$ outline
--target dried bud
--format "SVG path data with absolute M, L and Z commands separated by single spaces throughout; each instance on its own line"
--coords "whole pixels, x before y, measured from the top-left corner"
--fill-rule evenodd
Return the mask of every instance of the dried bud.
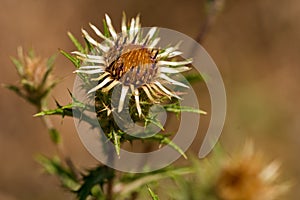
M 7 88 L 12 90 L 16 92 L 20 96 L 27 100 L 31 103 L 39 107 L 42 101 L 46 97 L 50 90 L 54 87 L 56 83 L 51 77 L 51 73 L 53 66 L 54 57 L 49 58 L 48 60 L 35 56 L 33 51 L 30 51 L 28 54 L 24 54 L 23 50 L 20 46 L 18 49 L 18 58 L 12 58 L 13 63 L 14 63 L 20 78 L 20 86 L 8 85 Z

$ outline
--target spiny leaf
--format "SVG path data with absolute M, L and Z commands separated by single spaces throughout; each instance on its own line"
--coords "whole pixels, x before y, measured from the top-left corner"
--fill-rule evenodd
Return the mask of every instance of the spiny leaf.
M 126 174 L 122 177 L 120 185 L 123 188 L 118 195 L 119 196 L 125 196 L 130 193 L 135 191 L 139 191 L 142 186 L 164 179 L 168 178 L 172 178 L 175 176 L 181 176 L 193 173 L 195 171 L 190 167 L 174 168 L 173 166 L 164 168 L 159 170 L 147 173 L 133 174 Z
M 16 68 L 17 71 L 20 76 L 23 76 L 24 74 L 24 67 L 22 63 L 22 62 L 17 59 L 13 57 L 11 57 L 11 59 Z
M 1 84 L 3 85 L 2 86 L 14 92 L 18 95 L 22 97 L 23 99 L 24 97 L 24 96 L 21 91 L 20 88 L 14 85 Z
M 145 119 L 145 124 L 146 126 L 150 123 L 154 124 L 156 126 L 162 130 L 164 131 L 165 130 L 163 126 L 160 122 L 156 117 L 157 116 L 147 116 Z
M 159 200 L 158 196 L 153 192 L 149 186 L 148 185 L 148 189 L 150 196 L 151 194 L 152 200 Z
M 49 128 L 49 132 L 51 140 L 56 144 L 59 144 L 61 141 L 60 133 L 54 128 L 51 128 L 50 130 Z
M 35 52 L 33 48 L 30 48 L 28 52 L 28 56 L 32 59 L 36 57 L 35 54 Z
M 56 56 L 53 56 L 49 58 L 47 62 L 47 68 L 46 72 L 43 77 L 41 84 L 39 86 L 38 90 L 42 89 L 46 84 L 47 82 L 47 80 L 50 74 L 53 69 L 52 67 L 54 64 L 54 63 Z M 56 84 L 52 85 L 51 89 L 57 84 L 55 83 Z
M 49 75 L 53 69 L 52 67 L 48 67 L 46 73 L 44 75 L 42 82 L 42 84 L 46 84 L 45 83 Z M 48 63 L 47 61 L 47 67 L 49 65 L 50 66 L 54 64 L 54 59 L 53 61 L 48 61 L 50 62 Z M 53 64 L 50 63 L 51 62 L 53 62 Z
M 22 79 L 21 82 L 22 85 L 25 90 L 29 92 L 29 93 L 37 91 L 36 90 L 36 88 L 32 81 L 30 81 L 26 79 Z
M 51 110 L 48 110 L 42 111 L 34 115 L 34 117 L 38 117 L 48 115 L 61 115 L 62 117 L 67 116 L 73 116 L 72 109 L 72 104 L 68 104 L 68 105 L 61 107 Z
M 69 32 L 67 33 L 69 37 L 78 50 L 79 51 L 83 53 L 85 53 L 85 51 L 81 44 L 80 43 L 73 35 L 71 32 Z
M 72 99 L 73 103 L 76 103 L 76 105 L 80 105 L 81 108 L 84 104 L 82 103 L 77 99 L 75 97 L 69 89 L 67 89 L 69 94 Z
M 121 182 L 123 183 L 127 183 L 134 182 L 134 181 L 142 178 L 145 177 L 153 175 L 162 174 L 167 173 L 165 172 L 172 171 L 174 168 L 174 166 L 167 166 L 167 167 L 153 171 L 146 173 L 124 173 L 120 179 Z M 147 182 L 144 184 L 149 183 L 151 182 Z
M 44 168 L 47 173 L 58 176 L 63 186 L 73 191 L 77 189 L 79 186 L 79 185 L 76 180 L 75 175 L 70 172 L 72 171 L 68 169 L 63 166 L 59 158 L 58 157 L 48 158 L 46 156 L 40 155 L 36 157 L 37 162 L 39 162 Z
M 61 106 L 56 100 L 57 107 L 56 109 L 44 110 L 34 115 L 34 117 L 41 117 L 47 115 L 59 115 L 63 117 L 68 116 L 80 119 L 81 120 L 83 120 L 89 123 L 92 127 L 96 127 L 100 125 L 99 124 L 98 121 L 93 119 L 89 116 L 83 113 L 82 114 L 82 109 L 91 109 L 90 107 L 78 101 L 75 101 L 71 103 L 64 106 Z
M 121 136 L 119 135 L 114 131 L 112 131 L 112 136 L 114 141 L 114 145 L 117 155 L 120 156 L 120 144 L 121 146 L 120 142 Z
M 79 68 L 80 66 L 80 60 L 68 53 L 63 50 L 60 50 L 61 53 L 74 64 L 76 68 Z
M 55 54 L 53 55 L 47 59 L 46 65 L 49 70 L 49 68 L 52 69 L 55 62 L 55 60 L 57 56 L 57 54 Z
M 92 169 L 88 171 L 88 174 L 83 177 L 83 183 L 79 189 L 76 191 L 78 199 L 81 200 L 86 200 L 89 195 L 92 194 L 92 188 L 93 190 L 94 186 L 99 185 L 101 189 L 106 182 L 114 177 L 114 172 L 112 169 L 105 166 L 99 166 L 98 168 Z
M 107 25 L 106 20 L 103 19 L 103 24 L 104 32 L 104 36 L 108 38 L 110 37 L 110 33 Z
M 187 106 L 181 106 L 177 103 L 175 103 L 173 104 L 165 105 L 164 107 L 167 111 L 176 113 L 187 112 L 202 114 L 206 114 L 208 113 L 202 110 Z
M 160 142 L 161 144 L 165 144 L 170 146 L 171 147 L 179 153 L 186 159 L 187 159 L 187 157 L 183 150 L 171 140 L 166 136 L 168 135 L 161 134 L 157 134 L 151 137 L 147 138 L 147 140 L 156 140 Z
M 36 117 L 47 115 L 62 115 L 63 117 L 66 116 L 73 116 L 72 111 L 72 109 L 77 108 L 85 108 L 85 105 L 83 103 L 79 102 L 73 102 L 64 106 L 60 106 L 60 105 L 56 100 L 56 103 L 58 107 L 56 109 L 50 110 L 46 110 L 38 113 L 33 116 Z

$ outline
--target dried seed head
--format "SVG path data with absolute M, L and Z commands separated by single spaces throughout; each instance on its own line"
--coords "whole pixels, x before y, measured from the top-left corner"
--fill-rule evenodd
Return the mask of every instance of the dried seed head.
M 275 200 L 287 190 L 288 186 L 287 184 L 279 184 L 275 181 L 277 181 L 279 165 L 276 161 L 266 165 L 263 158 L 260 154 L 254 152 L 252 144 L 246 146 L 243 153 L 236 158 L 229 160 L 222 168 L 218 179 L 216 184 L 216 188 L 218 196 L 223 200 Z

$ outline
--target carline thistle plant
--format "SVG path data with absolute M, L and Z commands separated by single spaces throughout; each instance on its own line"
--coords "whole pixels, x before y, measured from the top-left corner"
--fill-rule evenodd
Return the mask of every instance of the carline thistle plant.
M 160 38 L 156 36 L 159 29 L 153 27 L 143 37 L 139 16 L 135 17 L 127 26 L 124 14 L 122 21 L 122 34 L 117 34 L 112 25 L 110 18 L 106 15 L 104 23 L 104 34 L 92 24 L 89 25 L 99 37 L 103 39 L 102 43 L 97 42 L 84 29 L 82 31 L 86 44 L 84 49 L 71 33 L 68 34 L 78 50 L 70 54 L 62 50 L 60 51 L 76 66 L 78 75 L 86 84 L 84 88 L 89 95 L 93 95 L 98 119 L 106 135 L 114 142 L 118 155 L 122 141 L 143 140 L 158 141 L 162 144 L 168 144 L 184 156 L 184 152 L 169 139 L 170 134 L 165 134 L 158 133 L 148 138 L 141 138 L 126 134 L 126 130 L 121 130 L 115 122 L 111 113 L 120 113 L 128 109 L 135 122 L 153 123 L 164 131 L 163 126 L 157 121 L 156 116 L 149 116 L 149 108 L 154 104 L 160 104 L 169 112 L 179 113 L 186 111 L 201 114 L 206 112 L 193 108 L 179 105 L 178 101 L 181 97 L 181 88 L 188 88 L 188 84 L 174 79 L 171 75 L 178 75 L 191 69 L 186 65 L 191 65 L 192 60 L 179 60 L 182 53 L 178 49 L 178 45 L 161 49 L 158 45 Z M 179 167 L 171 166 L 148 173 L 139 174 L 118 172 L 114 169 L 101 164 L 94 168 L 83 170 L 75 167 L 69 156 L 64 155 L 62 150 L 59 157 L 64 157 L 64 164 L 58 157 L 50 158 L 41 155 L 38 160 L 49 174 L 54 174 L 58 176 L 63 187 L 76 194 L 77 198 L 81 200 L 90 199 L 105 199 L 109 200 L 120 199 L 134 200 L 141 196 L 143 186 L 147 186 L 149 194 L 153 200 L 160 199 L 150 187 L 152 183 L 171 178 L 177 186 L 176 192 L 168 190 L 161 190 L 173 199 L 235 200 L 240 199 L 248 200 L 259 199 L 279 199 L 289 188 L 289 184 L 278 181 L 279 171 L 279 166 L 276 162 L 266 165 L 261 158 L 254 153 L 252 144 L 246 146 L 245 151 L 236 159 L 221 158 L 218 151 L 214 150 L 217 155 L 203 160 L 195 160 L 194 165 Z M 4 85 L 43 111 L 34 116 L 42 116 L 49 131 L 53 136 L 54 145 L 58 146 L 63 143 L 58 139 L 60 134 L 49 121 L 48 115 L 57 115 L 75 117 L 80 116 L 80 120 L 91 121 L 88 117 L 81 113 L 81 109 L 91 109 L 71 94 L 74 103 L 62 106 L 57 102 L 57 108 L 49 111 L 45 105 L 47 95 L 57 83 L 51 78 L 54 56 L 45 61 L 37 57 L 31 52 L 27 55 L 19 48 L 19 59 L 12 59 L 16 67 L 21 80 L 20 86 Z M 112 104 L 111 93 L 119 86 L 117 105 Z M 201 78 L 187 75 L 185 77 L 190 83 Z M 130 96 L 129 106 L 126 108 L 126 99 Z M 89 84 L 96 81 L 97 85 Z M 80 115 L 74 114 L 77 111 Z M 189 174 L 192 179 L 188 179 Z
M 182 53 L 179 49 L 179 40 L 176 45 L 163 48 L 158 46 L 160 39 L 158 36 L 159 29 L 156 27 L 151 27 L 145 35 L 141 27 L 139 15 L 133 19 L 127 25 L 125 13 L 123 14 L 121 28 L 121 33 L 117 34 L 108 15 L 105 15 L 104 26 L 104 34 L 93 24 L 89 24 L 93 32 L 103 41 L 100 42 L 93 38 L 86 30 L 82 29 L 82 33 L 89 49 L 87 50 L 81 47 L 73 36 L 69 35 L 79 50 L 73 52 L 72 60 L 75 57 L 78 69 L 74 71 L 82 78 L 85 79 L 84 86 L 88 95 L 95 95 L 95 106 L 98 119 L 104 132 L 116 146 L 116 150 L 119 155 L 121 141 L 131 141 L 138 138 L 139 132 L 135 136 L 126 134 L 126 130 L 121 130 L 116 123 L 114 118 L 110 113 L 120 113 L 125 110 L 129 111 L 130 115 L 134 122 L 139 122 L 144 123 L 144 128 L 150 123 L 156 124 L 161 130 L 165 130 L 156 117 L 149 115 L 151 106 L 158 104 L 165 106 L 165 110 L 179 114 L 183 108 L 179 104 L 183 90 L 189 88 L 187 79 L 179 80 L 174 79 L 173 76 L 179 75 L 191 69 L 188 65 L 192 63 L 192 59 L 184 59 L 181 57 Z M 155 136 L 146 139 L 159 141 L 162 143 L 170 145 L 186 157 L 184 153 L 174 144 L 168 139 L 166 134 L 156 134 Z M 195 112 L 203 115 L 205 112 L 192 108 L 186 108 L 186 111 Z M 114 89 L 117 91 L 117 100 L 112 97 Z M 125 128 L 128 121 L 124 120 L 123 123 Z M 97 85 L 92 86 L 91 82 L 97 82 Z M 126 103 L 129 96 L 128 106 Z

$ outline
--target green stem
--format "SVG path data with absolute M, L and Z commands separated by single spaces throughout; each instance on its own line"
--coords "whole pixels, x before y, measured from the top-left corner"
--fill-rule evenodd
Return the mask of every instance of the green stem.
M 115 199 L 112 197 L 114 197 L 113 188 L 114 177 L 113 177 L 109 179 L 107 183 L 106 198 L 106 200 L 111 200 Z M 108 152 L 108 158 L 107 162 L 109 163 L 113 163 L 114 161 L 115 150 L 112 146 L 112 148 L 109 147 Z M 114 168 L 113 168 L 110 169 L 114 171 L 114 176 L 116 171 Z
M 119 183 L 114 185 L 114 192 L 120 196 L 123 196 L 127 194 L 135 191 L 136 189 L 149 183 L 152 182 L 167 178 L 171 177 L 175 175 L 183 175 L 190 174 L 194 172 L 193 169 L 186 167 L 188 168 L 182 168 L 173 170 L 158 174 L 147 175 L 144 177 L 138 179 L 128 184 Z
M 60 157 L 62 157 L 66 164 L 69 168 L 76 178 L 78 181 L 80 177 L 80 176 L 70 156 L 66 154 L 64 146 L 62 142 L 58 142 L 60 143 L 55 143 L 57 151 Z M 44 125 L 48 130 L 49 131 L 54 130 L 55 128 L 49 116 L 45 115 L 40 117 Z M 39 112 L 43 111 L 41 110 L 46 110 L 48 109 L 45 102 L 41 102 L 41 103 L 36 105 L 38 113 Z

